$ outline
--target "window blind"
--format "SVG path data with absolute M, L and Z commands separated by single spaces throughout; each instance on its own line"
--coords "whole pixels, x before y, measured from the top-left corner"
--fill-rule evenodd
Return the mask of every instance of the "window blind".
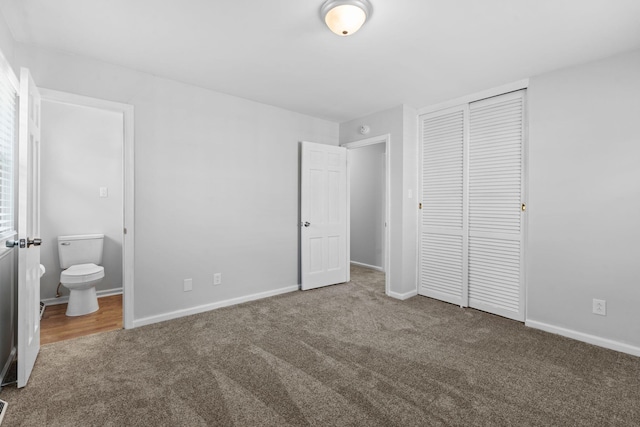
M 14 155 L 15 146 L 16 116 L 16 107 L 17 93 L 15 88 L 6 69 L 0 69 L 0 239 L 4 239 L 14 234 Z

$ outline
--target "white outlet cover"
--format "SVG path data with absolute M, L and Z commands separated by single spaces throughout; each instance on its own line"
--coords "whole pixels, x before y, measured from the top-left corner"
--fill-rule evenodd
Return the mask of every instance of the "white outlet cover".
M 594 299 L 593 300 L 593 313 L 596 314 L 604 316 L 606 315 L 606 300 Z
M 184 282 L 184 290 L 185 292 L 192 291 L 193 287 L 193 280 L 191 279 L 185 279 Z
M 99 190 L 99 197 L 103 198 L 107 198 L 108 196 L 108 187 L 100 187 Z
M 216 285 L 220 285 L 222 282 L 221 273 L 218 273 L 214 274 L 214 279 L 213 284 Z

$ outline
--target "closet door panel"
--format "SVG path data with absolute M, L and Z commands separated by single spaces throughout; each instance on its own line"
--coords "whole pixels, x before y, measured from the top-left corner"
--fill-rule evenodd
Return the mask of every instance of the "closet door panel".
M 469 203 L 468 283 L 469 306 L 517 320 L 524 320 L 523 241 L 523 219 L 522 210 L 524 181 L 524 90 L 496 97 L 470 104 L 469 119 Z
M 419 294 L 461 305 L 466 305 L 467 249 L 466 202 L 466 187 L 465 146 L 468 110 L 465 105 L 420 117 L 421 137 L 421 195 L 422 207 L 420 215 L 420 247 Z

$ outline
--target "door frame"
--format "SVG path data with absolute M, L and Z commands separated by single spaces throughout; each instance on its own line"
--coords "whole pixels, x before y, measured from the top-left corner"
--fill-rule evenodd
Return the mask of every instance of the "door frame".
M 347 252 L 349 265 L 351 260 L 350 251 L 351 208 L 351 150 L 377 144 L 385 144 L 385 222 L 386 226 L 384 232 L 383 268 L 385 273 L 385 294 L 390 295 L 390 252 L 389 248 L 391 223 L 390 225 L 390 134 L 382 134 L 384 135 L 375 136 L 360 140 L 340 144 L 340 146 L 347 148 L 347 214 L 348 218 L 347 225 Z M 350 268 L 347 271 L 347 280 L 350 281 Z
M 90 107 L 119 113 L 123 114 L 123 236 L 123 251 L 122 255 L 123 269 L 123 280 L 122 289 L 123 297 L 123 324 L 125 329 L 130 329 L 134 327 L 134 240 L 135 233 L 134 196 L 134 109 L 133 105 L 84 96 L 50 89 L 39 88 L 43 100 L 79 106 Z

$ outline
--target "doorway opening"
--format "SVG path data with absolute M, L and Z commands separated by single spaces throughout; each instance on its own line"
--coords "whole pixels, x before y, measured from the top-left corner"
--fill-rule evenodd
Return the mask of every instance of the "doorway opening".
M 341 145 L 347 149 L 347 168 L 348 184 L 347 188 L 348 210 L 348 227 L 347 232 L 349 236 L 347 251 L 351 265 L 360 268 L 367 268 L 385 273 L 385 294 L 389 295 L 389 237 L 390 233 L 389 220 L 389 190 L 390 186 L 389 175 L 389 134 L 343 144 Z
M 133 106 L 56 91 L 41 89 L 42 100 L 41 225 L 43 244 L 41 250 L 41 263 L 46 267 L 41 279 L 41 298 L 45 306 L 41 321 L 41 343 L 44 344 L 85 335 L 133 326 Z M 66 316 L 70 290 L 60 283 L 62 270 L 58 244 L 61 236 L 78 236 L 103 235 L 102 264 L 105 276 L 96 286 L 99 310 L 91 313 L 75 316 Z

